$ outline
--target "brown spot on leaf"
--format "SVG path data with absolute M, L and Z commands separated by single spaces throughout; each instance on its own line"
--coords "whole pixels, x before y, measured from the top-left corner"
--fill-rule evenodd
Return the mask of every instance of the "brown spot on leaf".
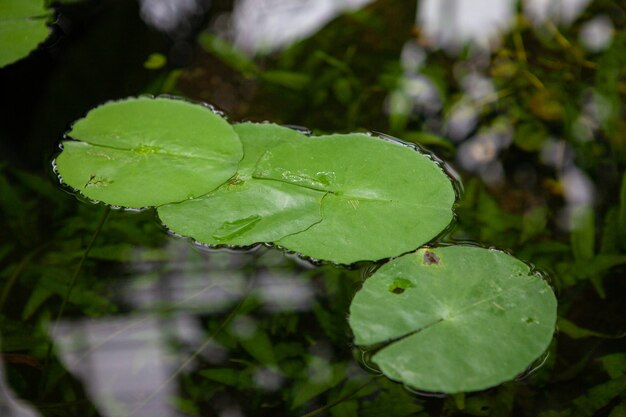
M 424 264 L 427 265 L 438 265 L 440 261 L 440 258 L 434 253 L 430 251 L 425 251 L 424 254 Z

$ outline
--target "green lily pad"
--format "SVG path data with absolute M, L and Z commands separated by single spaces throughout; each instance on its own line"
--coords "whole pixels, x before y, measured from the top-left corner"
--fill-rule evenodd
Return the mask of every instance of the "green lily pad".
M 0 3 L 0 67 L 10 64 L 26 56 L 48 37 L 49 31 L 46 23 L 51 13 L 46 7 L 43 0 L 2 0 Z
M 376 260 L 399 255 L 412 250 L 429 241 L 446 228 L 453 218 L 452 208 L 456 197 L 452 181 L 439 165 L 427 156 L 401 144 L 361 134 L 313 137 L 306 141 L 287 143 L 268 150 L 259 162 L 252 177 L 262 179 L 270 179 L 328 193 L 322 203 L 322 221 L 302 232 L 279 239 L 278 245 L 313 258 L 348 264 L 363 260 Z
M 351 304 L 349 321 L 358 345 L 369 346 L 387 343 L 384 347 L 374 353 L 371 359 L 386 376 L 420 390 L 451 393 L 484 389 L 512 379 L 530 366 L 547 348 L 552 338 L 556 320 L 556 299 L 549 285 L 537 274 L 531 272 L 529 266 L 507 254 L 496 250 L 464 246 L 451 246 L 432 249 L 424 249 L 388 262 L 365 282 Z
M 196 198 L 214 190 L 232 177 L 243 154 L 241 142 L 230 124 L 207 107 L 176 99 L 143 97 L 108 103 L 94 109 L 74 125 L 68 135 L 81 141 L 63 141 L 63 151 L 56 159 L 57 170 L 64 182 L 91 199 L 118 206 L 134 208 L 154 206 Z
M 293 129 L 270 123 L 240 123 L 233 126 L 240 138 L 244 147 L 244 156 L 238 166 L 237 173 L 237 177 L 241 179 L 250 179 L 260 158 L 270 149 L 282 144 L 305 141 L 309 138 L 301 133 Z
M 244 157 L 240 163 L 235 177 L 213 192 L 203 197 L 174 204 L 165 205 L 158 208 L 158 213 L 161 220 L 169 229 L 181 235 L 189 236 L 202 243 L 213 245 L 228 245 L 247 246 L 262 242 L 272 242 L 290 234 L 299 232 L 321 220 L 320 205 L 325 193 L 277 181 L 251 178 L 251 175 L 258 160 L 266 151 L 282 143 L 307 140 L 307 137 L 291 129 L 271 124 L 262 124 L 242 123 L 234 126 L 243 144 Z

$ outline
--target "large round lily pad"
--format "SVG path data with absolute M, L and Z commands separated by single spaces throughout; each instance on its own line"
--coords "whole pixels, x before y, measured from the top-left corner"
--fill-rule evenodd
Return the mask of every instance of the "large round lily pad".
M 47 20 L 51 13 L 45 6 L 44 0 L 0 0 L 0 67 L 10 64 L 26 56 L 42 42 L 46 39 L 49 34 L 49 30 L 47 26 Z
M 165 205 L 158 208 L 158 213 L 161 220 L 169 229 L 179 234 L 192 237 L 199 242 L 212 245 L 229 245 L 246 246 L 261 242 L 272 242 L 290 234 L 299 232 L 321 220 L 321 201 L 326 193 L 278 181 L 250 178 L 258 160 L 265 152 L 282 143 L 307 140 L 307 137 L 291 129 L 271 124 L 242 123 L 234 126 L 243 144 L 244 156 L 238 167 L 236 176 L 216 190 L 203 197 L 174 204 Z
M 391 261 L 383 266 L 365 282 L 351 304 L 349 321 L 358 345 L 369 346 L 387 343 L 373 355 L 372 360 L 386 376 L 421 390 L 450 393 L 485 389 L 511 379 L 523 371 L 546 350 L 552 338 L 556 320 L 556 299 L 549 285 L 537 274 L 531 272 L 529 266 L 507 254 L 496 250 L 464 246 L 452 246 L 432 249 L 424 249 Z
M 89 198 L 113 205 L 134 208 L 160 205 L 198 197 L 212 191 L 232 177 L 243 155 L 241 142 L 230 124 L 207 107 L 175 99 L 143 97 L 108 103 L 94 109 L 75 124 L 68 135 L 78 141 L 63 141 L 63 151 L 56 159 L 57 169 L 63 181 Z
M 439 165 L 426 155 L 401 144 L 362 134 L 313 137 L 306 141 L 287 143 L 268 150 L 259 162 L 253 176 L 260 179 L 270 179 L 328 193 L 322 203 L 322 221 L 302 232 L 280 239 L 276 244 L 310 257 L 347 264 L 363 260 L 376 260 L 398 255 L 414 249 L 427 242 L 443 231 L 453 218 L 452 207 L 455 201 L 455 193 L 452 181 Z

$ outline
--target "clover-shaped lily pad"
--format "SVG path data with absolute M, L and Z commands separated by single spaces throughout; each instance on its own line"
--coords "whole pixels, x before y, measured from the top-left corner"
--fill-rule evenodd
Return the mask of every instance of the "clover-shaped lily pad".
M 239 165 L 236 176 L 216 190 L 203 197 L 174 204 L 165 205 L 158 208 L 158 213 L 161 220 L 169 229 L 179 234 L 192 237 L 199 242 L 212 245 L 229 245 L 246 246 L 261 242 L 272 242 L 290 234 L 299 232 L 321 220 L 320 209 L 322 199 L 325 193 L 278 181 L 251 178 L 251 175 L 259 157 L 279 144 L 307 140 L 307 137 L 291 129 L 271 124 L 242 123 L 234 126 L 243 144 L 244 156 Z
M 0 0 L 0 67 L 10 64 L 26 56 L 42 42 L 46 39 L 49 34 L 49 30 L 46 23 L 51 13 L 45 6 L 44 0 Z
M 452 246 L 432 249 L 424 249 L 391 261 L 383 266 L 365 282 L 351 304 L 349 321 L 357 344 L 363 346 L 386 345 L 372 355 L 372 360 L 386 376 L 421 390 L 450 393 L 481 390 L 511 379 L 526 369 L 546 350 L 552 338 L 556 320 L 556 299 L 550 287 L 539 275 L 532 273 L 528 265 L 500 251 L 469 246 Z
M 452 181 L 439 165 L 428 156 L 401 144 L 363 134 L 350 134 L 313 137 L 306 141 L 290 142 L 268 150 L 260 160 L 254 173 L 253 178 L 269 179 L 327 193 L 322 202 L 322 221 L 299 233 L 283 237 L 276 244 L 313 258 L 348 264 L 363 260 L 376 260 L 398 255 L 414 249 L 427 242 L 443 231 L 453 218 L 452 208 L 456 197 Z
M 243 155 L 241 142 L 231 125 L 208 107 L 176 99 L 143 97 L 108 103 L 94 109 L 74 125 L 68 135 L 79 141 L 63 141 L 63 151 L 56 159 L 57 169 L 63 181 L 89 198 L 113 205 L 134 208 L 160 205 L 198 197 L 215 189 L 232 177 Z

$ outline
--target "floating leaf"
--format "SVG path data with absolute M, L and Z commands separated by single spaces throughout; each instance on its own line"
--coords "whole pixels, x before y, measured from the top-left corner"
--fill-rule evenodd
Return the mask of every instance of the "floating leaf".
M 48 37 L 49 31 L 46 22 L 51 12 L 46 8 L 43 0 L 2 0 L 0 3 L 0 68 L 14 62 L 26 56 Z
M 358 345 L 369 346 L 388 343 L 371 357 L 386 376 L 421 390 L 450 393 L 480 390 L 513 378 L 524 370 L 545 351 L 551 341 L 556 321 L 556 299 L 548 284 L 539 276 L 532 273 L 526 264 L 500 251 L 468 246 L 452 246 L 432 249 L 423 249 L 387 263 L 366 281 L 352 302 L 349 320 Z
M 251 178 L 254 171 L 259 160 L 266 151 L 282 144 L 307 140 L 307 136 L 293 129 L 280 126 L 275 124 L 267 123 L 260 124 L 254 123 L 242 123 L 234 125 L 235 132 L 239 135 L 244 147 L 244 157 L 240 162 L 237 171 L 237 177 L 247 179 Z
M 312 190 L 273 180 L 253 179 L 251 175 L 258 160 L 265 151 L 279 144 L 297 141 L 308 140 L 305 136 L 291 129 L 270 124 L 259 124 L 245 123 L 234 126 L 244 146 L 244 157 L 240 163 L 236 176 L 220 188 L 204 197 L 159 207 L 158 211 L 161 221 L 174 232 L 191 237 L 203 243 L 215 245 L 224 244 L 246 246 L 261 242 L 272 242 L 290 234 L 299 232 L 321 220 L 320 209 L 323 192 Z
M 114 205 L 135 208 L 159 205 L 198 197 L 213 190 L 225 182 L 235 173 L 237 165 L 243 154 L 241 144 L 232 126 L 209 108 L 180 100 L 143 97 L 108 103 L 96 108 L 75 124 L 68 135 L 81 141 L 63 141 L 63 152 L 57 157 L 56 164 L 63 181 L 89 198 Z
M 313 137 L 306 141 L 286 143 L 269 150 L 260 160 L 253 177 L 278 181 L 328 193 L 322 201 L 322 221 L 302 232 L 280 239 L 277 244 L 311 257 L 347 264 L 363 260 L 376 260 L 398 255 L 416 248 L 432 239 L 448 225 L 453 218 L 452 207 L 455 200 L 455 193 L 452 182 L 439 165 L 427 156 L 407 146 L 362 134 Z

